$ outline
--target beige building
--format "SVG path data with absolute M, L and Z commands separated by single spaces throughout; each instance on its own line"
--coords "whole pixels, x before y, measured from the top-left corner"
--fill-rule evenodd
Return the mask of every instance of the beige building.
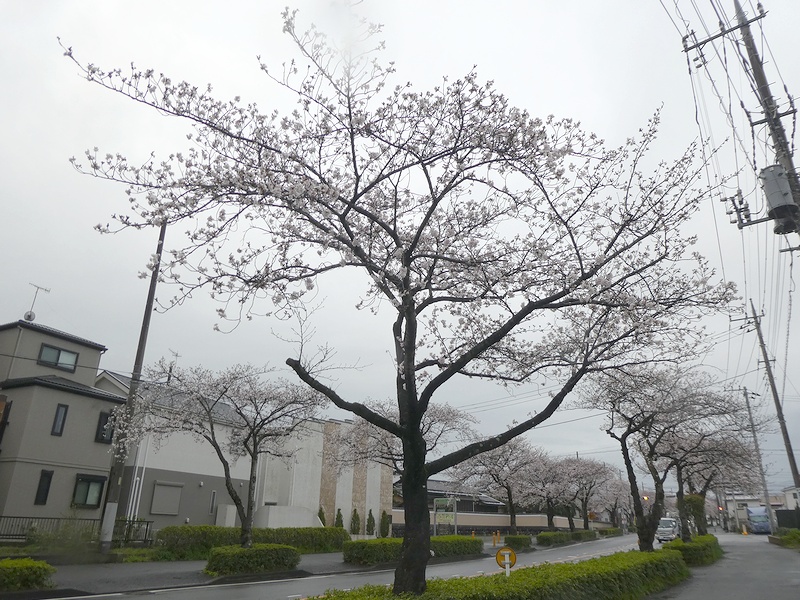
M 99 518 L 110 465 L 111 433 L 105 426 L 113 408 L 125 402 L 124 397 L 95 388 L 94 383 L 101 355 L 107 349 L 100 344 L 28 321 L 19 321 L 0 325 L 0 516 Z

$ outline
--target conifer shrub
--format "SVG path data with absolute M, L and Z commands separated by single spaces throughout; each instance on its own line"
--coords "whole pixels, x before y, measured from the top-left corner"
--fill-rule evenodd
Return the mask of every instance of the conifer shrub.
M 343 522 L 343 517 L 341 511 L 341 509 L 337 509 L 334 526 L 337 527 L 344 527 Z
M 349 530 L 352 535 L 358 535 L 360 532 L 360 517 L 358 511 L 354 508 L 351 515 L 350 524 L 350 528 Z
M 326 518 L 325 513 L 322 507 L 320 506 L 318 513 L 318 517 L 323 527 L 326 526 Z
M 381 538 L 385 538 L 389 536 L 391 527 L 391 518 L 386 511 L 382 511 L 380 519 L 379 531 L 379 535 Z
M 375 519 L 373 515 L 371 508 L 368 513 L 366 524 L 366 534 L 372 536 L 375 532 Z

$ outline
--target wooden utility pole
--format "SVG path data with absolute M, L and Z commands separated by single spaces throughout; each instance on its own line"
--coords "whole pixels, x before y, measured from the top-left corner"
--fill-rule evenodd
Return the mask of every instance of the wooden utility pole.
M 800 476 L 786 425 L 780 400 L 766 348 L 760 326 L 760 319 L 756 313 L 752 299 L 750 302 L 752 314 L 767 374 L 768 380 L 772 394 L 781 431 L 789 462 L 795 488 L 800 488 Z

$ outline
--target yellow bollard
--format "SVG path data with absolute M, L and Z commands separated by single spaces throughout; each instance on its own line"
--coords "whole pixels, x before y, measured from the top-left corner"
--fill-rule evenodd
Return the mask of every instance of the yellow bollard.
M 474 538 L 475 538 L 475 531 L 473 530 L 471 534 L 471 537 Z

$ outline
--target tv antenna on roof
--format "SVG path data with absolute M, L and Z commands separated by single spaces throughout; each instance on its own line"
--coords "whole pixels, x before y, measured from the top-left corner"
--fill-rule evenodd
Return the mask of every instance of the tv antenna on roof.
M 51 289 L 40 286 L 33 283 L 29 284 L 36 288 L 36 289 L 30 310 L 25 313 L 23 317 L 26 321 L 32 322 L 35 318 L 35 314 L 33 310 L 39 291 L 44 291 L 45 293 L 49 293 Z

